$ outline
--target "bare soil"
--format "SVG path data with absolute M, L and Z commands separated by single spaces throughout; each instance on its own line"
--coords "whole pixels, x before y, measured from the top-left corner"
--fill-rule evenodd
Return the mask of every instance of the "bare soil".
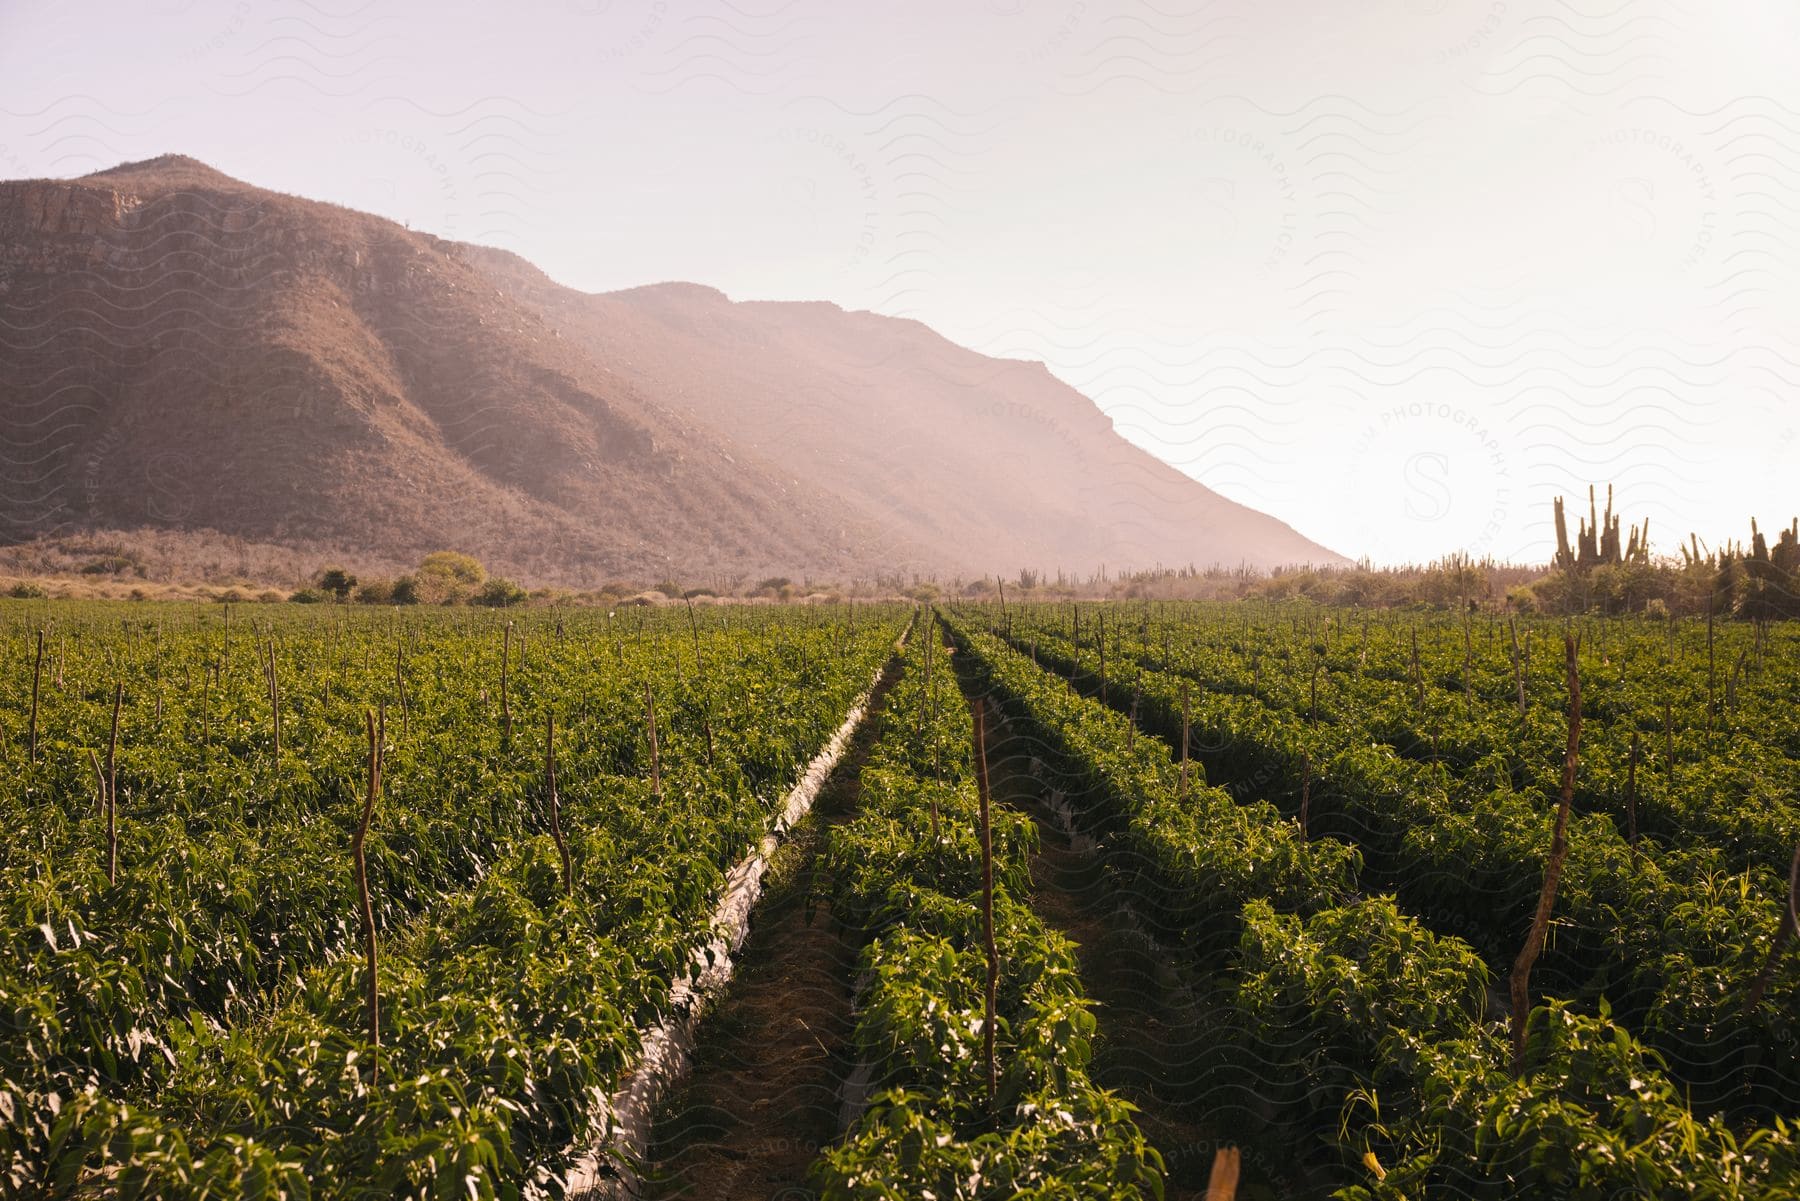
M 806 1179 L 811 1163 L 840 1133 L 841 1091 L 850 1072 L 851 994 L 859 952 L 833 921 L 828 901 L 814 893 L 815 874 L 829 830 L 854 815 L 860 791 L 860 771 L 875 738 L 874 722 L 865 721 L 808 815 L 774 857 L 735 976 L 703 1024 L 688 1085 L 673 1097 L 654 1126 L 647 1196 L 665 1201 L 718 1201 L 746 1199 L 797 1201 L 817 1195 Z M 871 698 L 871 716 L 881 708 L 891 675 Z

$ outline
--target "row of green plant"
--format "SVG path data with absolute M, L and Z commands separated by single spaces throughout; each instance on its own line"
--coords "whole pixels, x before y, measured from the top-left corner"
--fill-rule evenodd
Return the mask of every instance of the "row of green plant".
M 1116 679 L 1139 663 L 1180 672 L 1212 691 L 1243 695 L 1328 723 L 1345 714 L 1404 757 L 1446 766 L 1454 778 L 1484 792 L 1501 776 L 1528 793 L 1554 791 L 1565 722 L 1561 633 L 1545 623 L 1506 624 L 1470 617 L 1407 622 L 1317 611 L 1297 616 L 1267 609 L 1184 606 L 1089 611 L 1082 644 L 1098 653 L 1099 626 L 1105 624 Z M 1800 657 L 1800 629 L 1717 627 L 1709 634 L 1705 624 L 1610 620 L 1579 623 L 1587 727 L 1576 807 L 1612 815 L 1621 829 L 1674 844 L 1705 840 L 1742 866 L 1783 862 L 1800 836 L 1800 804 L 1795 803 L 1796 760 L 1800 754 L 1800 677 L 1782 667 Z
M 1577 815 L 1569 827 L 1569 855 L 1557 899 L 1554 931 L 1533 981 L 1542 996 L 1563 998 L 1593 1011 L 1604 998 L 1614 1015 L 1667 1059 L 1703 1110 L 1794 1113 L 1800 1101 L 1800 959 L 1780 957 L 1766 994 L 1754 1005 L 1749 998 L 1782 919 L 1786 898 L 1785 866 L 1735 871 L 1727 855 L 1705 844 L 1632 846 L 1605 815 Z M 1216 693 L 1194 662 L 1165 673 L 1135 659 L 1128 648 L 1106 693 L 1115 710 L 1135 710 L 1143 726 L 1178 743 L 1185 725 L 1191 747 L 1215 779 L 1246 795 L 1277 798 L 1284 814 L 1297 818 L 1305 805 L 1307 834 L 1352 842 L 1364 856 L 1363 881 L 1393 893 L 1430 928 L 1470 941 L 1491 965 L 1509 963 L 1533 917 L 1547 860 L 1556 791 L 1519 790 L 1503 772 L 1487 788 L 1457 787 L 1443 766 L 1409 759 L 1380 743 L 1340 704 L 1327 719 L 1264 703 L 1254 692 Z M 1097 647 L 1077 648 L 1065 629 L 1015 612 L 1014 640 L 1091 695 L 1100 691 Z
M 1227 951 L 1203 931 L 1180 946 L 1203 976 L 1219 1018 L 1208 1036 L 1207 1100 L 1219 1108 L 1261 1114 L 1265 1137 L 1318 1160 L 1345 1198 L 1549 1196 L 1604 1199 L 1618 1196 L 1736 1198 L 1782 1195 L 1800 1186 L 1800 1152 L 1793 1129 L 1779 1120 L 1750 1135 L 1735 1133 L 1722 1118 L 1696 1119 L 1650 1053 L 1605 1012 L 1581 1013 L 1557 1002 L 1532 1007 L 1516 1065 L 1483 959 L 1461 938 L 1433 932 L 1389 897 L 1360 898 L 1309 889 L 1304 859 L 1297 859 L 1226 919 L 1233 938 Z M 1165 774 L 1128 771 L 1127 765 L 1150 746 L 1179 770 L 1179 750 L 1132 727 L 1120 712 L 1080 692 L 983 627 L 993 616 L 984 611 L 951 619 L 951 628 L 984 687 L 1038 738 L 1048 776 L 1070 790 L 1079 810 L 1100 814 L 1149 812 L 1146 793 L 1169 788 Z M 1168 846 L 1168 859 L 1210 860 L 1212 825 L 1195 823 L 1187 847 Z M 1102 850 L 1129 875 L 1146 852 L 1113 833 Z M 1184 791 L 1177 777 L 1173 803 L 1211 807 L 1191 778 Z M 1294 831 L 1270 806 L 1246 806 L 1262 824 Z M 1301 842 L 1308 852 L 1332 842 Z
M 571 1153 L 604 1134 L 604 1098 L 704 943 L 725 872 L 769 826 L 775 803 L 888 653 L 899 619 L 891 610 L 852 629 L 805 614 L 724 624 L 539 620 L 516 627 L 446 619 L 294 621 L 255 637 L 208 621 L 132 631 L 75 616 L 52 636 L 75 644 L 54 682 L 39 674 L 36 759 L 27 741 L 28 699 L 8 697 L 8 739 L 22 764 L 0 789 L 0 806 L 21 832 L 5 858 L 7 962 L 0 970 L 0 1156 L 13 1189 L 79 1196 L 103 1183 L 125 1196 L 551 1195 Z M 340 714 L 385 705 L 384 783 L 365 846 L 372 926 L 379 944 L 380 1054 L 364 1017 L 368 980 L 353 853 L 368 770 Z M 128 686 L 109 811 L 119 837 L 115 867 L 90 765 L 110 747 L 109 674 Z M 556 715 L 557 800 L 552 803 L 545 718 Z
M 1506 785 L 1535 798 L 1556 794 L 1566 722 L 1566 682 L 1561 653 L 1545 653 L 1546 635 L 1561 632 L 1531 623 L 1521 629 L 1467 620 L 1404 625 L 1338 613 L 1168 606 L 1089 611 L 1080 639 L 1087 672 L 1097 676 L 1104 628 L 1116 686 L 1129 689 L 1131 674 L 1145 668 L 1176 672 L 1207 692 L 1249 697 L 1315 725 L 1355 725 L 1408 760 L 1443 766 L 1450 791 L 1473 800 Z M 1705 625 L 1607 621 L 1579 625 L 1584 702 L 1582 770 L 1576 781 L 1576 810 L 1608 814 L 1627 840 L 1716 847 L 1734 869 L 1761 866 L 1757 884 L 1783 876 L 1800 833 L 1793 750 L 1800 747 L 1800 678 L 1780 666 L 1800 655 L 1800 630 L 1719 631 L 1717 647 Z M 1041 614 L 1017 614 L 1038 624 L 1020 637 L 1045 634 Z
M 991 931 L 984 921 L 983 814 L 971 716 L 930 628 L 908 648 L 902 672 L 879 715 L 879 740 L 861 770 L 860 814 L 833 832 L 825 855 L 832 910 L 865 946 L 853 1045 L 868 1070 L 871 1101 L 845 1140 L 822 1154 L 814 1173 L 825 1198 L 912 1201 L 917 1198 L 1162 1198 L 1162 1163 L 1133 1122 L 1130 1105 L 1093 1085 L 1087 1074 L 1096 1028 L 1069 943 L 1038 920 L 1029 908 L 1029 861 L 1036 830 L 1028 818 L 1009 809 L 989 808 Z

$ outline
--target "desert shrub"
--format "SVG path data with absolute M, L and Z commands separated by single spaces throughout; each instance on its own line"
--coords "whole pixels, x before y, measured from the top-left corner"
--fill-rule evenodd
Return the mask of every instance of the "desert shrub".
M 330 566 L 321 570 L 315 578 L 315 587 L 324 592 L 332 594 L 340 602 L 347 599 L 357 584 L 357 578 L 341 567 Z
M 394 584 L 390 580 L 369 580 L 360 584 L 355 591 L 353 598 L 357 604 L 376 605 L 393 603 Z
M 490 607 L 506 607 L 522 603 L 527 597 L 526 592 L 516 584 L 502 577 L 489 578 L 472 599 L 472 603 Z
M 670 580 L 665 579 L 654 585 L 653 590 L 661 593 L 668 598 L 677 599 L 683 595 L 683 591 L 680 585 Z
M 473 556 L 451 551 L 441 551 L 426 555 L 414 576 L 419 601 L 423 603 L 452 603 L 471 597 L 487 578 L 486 569 Z
M 322 603 L 330 599 L 326 593 L 316 588 L 308 588 L 297 589 L 288 598 L 291 603 L 304 604 Z
M 393 583 L 390 602 L 397 605 L 415 605 L 421 602 L 417 580 L 411 575 L 404 575 L 397 578 Z
M 267 589 L 258 593 L 256 599 L 258 603 L 281 603 L 288 599 L 282 592 L 272 589 Z
M 234 587 L 227 588 L 211 597 L 217 603 L 244 603 L 250 599 L 247 594 Z
M 45 599 L 49 594 L 39 585 L 30 581 L 19 581 L 9 589 L 7 595 L 16 599 Z

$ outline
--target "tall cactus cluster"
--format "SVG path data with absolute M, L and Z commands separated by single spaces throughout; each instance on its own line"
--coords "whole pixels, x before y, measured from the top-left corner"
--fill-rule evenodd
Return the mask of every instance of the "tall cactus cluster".
M 1753 621 L 1800 617 L 1800 518 L 1779 532 L 1773 548 L 1753 518 L 1751 543 L 1747 551 L 1742 543 L 1730 542 L 1709 556 L 1702 549 L 1696 536 L 1681 548 L 1685 569 L 1704 571 L 1712 574 L 1716 609 Z
M 1580 521 L 1573 546 L 1568 533 L 1564 498 L 1556 497 L 1553 504 L 1557 546 L 1551 569 L 1561 584 L 1550 604 L 1563 611 L 1585 611 L 1598 603 L 1606 611 L 1634 611 L 1658 595 L 1671 609 L 1758 621 L 1800 617 L 1800 518 L 1778 533 L 1773 546 L 1753 519 L 1749 546 L 1733 540 L 1714 550 L 1704 549 L 1696 534 L 1680 545 L 1681 563 L 1679 569 L 1670 561 L 1651 565 L 1648 520 L 1625 531 L 1613 508 L 1613 489 L 1609 486 L 1605 510 L 1599 511 L 1595 488 L 1589 487 L 1589 517 Z
M 1564 500 L 1559 496 L 1553 501 L 1558 544 L 1553 566 L 1564 571 L 1585 572 L 1599 566 L 1627 563 L 1649 565 L 1649 521 L 1631 527 L 1629 541 L 1621 548 L 1621 520 L 1613 511 L 1613 489 L 1609 484 L 1607 505 L 1603 517 L 1596 511 L 1595 489 L 1590 485 L 1590 514 L 1587 520 L 1580 522 L 1575 549 L 1571 549 L 1568 536 Z

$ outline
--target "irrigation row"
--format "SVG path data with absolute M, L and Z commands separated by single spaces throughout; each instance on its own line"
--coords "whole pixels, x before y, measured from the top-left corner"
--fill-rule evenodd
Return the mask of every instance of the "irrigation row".
M 868 689 L 854 703 L 833 736 L 808 765 L 786 797 L 780 815 L 758 845 L 733 868 L 713 915 L 714 939 L 696 955 L 697 974 L 673 987 L 669 1014 L 643 1037 L 639 1065 L 609 1101 L 608 1137 L 601 1145 L 586 1149 L 570 1174 L 566 1194 L 574 1201 L 618 1201 L 643 1195 L 642 1167 L 650 1146 L 652 1122 L 659 1108 L 690 1071 L 698 1031 L 708 1003 L 726 988 L 736 971 L 736 959 L 749 934 L 752 917 L 771 858 L 796 825 L 806 816 L 869 712 L 873 696 L 895 667 L 891 657 L 877 672 Z M 896 645 L 896 653 L 908 637 L 904 632 Z
M 612 1192 L 588 1192 L 588 1197 L 659 1196 L 811 1196 L 805 1172 L 823 1145 L 853 1127 L 861 1115 L 869 1064 L 849 1065 L 841 1029 L 819 1030 L 811 1067 L 795 1067 L 792 1027 L 820 1010 L 846 1025 L 853 994 L 861 996 L 854 958 L 838 932 L 801 931 L 796 913 L 803 901 L 809 928 L 820 896 L 792 878 L 815 871 L 822 827 L 857 817 L 862 767 L 874 728 L 864 728 L 848 758 L 835 758 L 834 800 L 808 818 L 809 833 L 784 850 L 783 880 L 763 905 L 775 910 L 739 962 L 739 982 L 680 1031 L 681 1071 L 697 1060 L 696 1075 L 682 1093 L 670 1092 L 671 1074 L 656 1075 L 664 1103 L 654 1135 L 634 1110 L 635 1150 L 660 1152 L 648 1171 L 618 1179 Z M 1168 958 L 1131 919 L 1111 871 L 1090 854 L 1092 842 L 1058 824 L 1043 806 L 1043 790 L 1028 770 L 1033 758 L 1019 733 L 996 725 L 986 745 L 995 808 L 1011 809 L 1038 823 L 1038 844 L 1031 855 L 1029 904 L 1045 927 L 1070 939 L 1097 1003 L 1095 1082 L 1129 1100 L 1167 1171 L 1163 1195 L 1169 1199 L 1230 1197 L 1238 1160 L 1205 1110 L 1165 1089 L 1162 1077 L 1182 1066 L 1169 1056 L 1171 1037 L 1195 1037 L 1194 1000 L 1180 983 L 1162 980 L 1157 965 Z M 1245 1178 L 1297 1183 L 1268 1159 L 1251 1154 Z M 828 1075 L 839 1090 L 834 1123 L 816 1098 L 799 1095 L 817 1090 Z M 985 705 L 962 673 L 953 673 L 957 696 L 970 705 Z M 829 978 L 836 984 L 836 998 L 794 998 L 791 989 L 819 990 Z M 877 712 L 895 678 L 891 666 L 868 708 Z M 930 637 L 941 638 L 932 619 Z

